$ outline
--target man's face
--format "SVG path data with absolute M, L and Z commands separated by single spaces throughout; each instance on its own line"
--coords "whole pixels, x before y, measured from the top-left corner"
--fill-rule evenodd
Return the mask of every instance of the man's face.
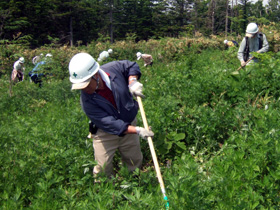
M 90 82 L 88 86 L 85 88 L 81 90 L 85 92 L 88 94 L 92 94 L 98 89 L 99 83 L 99 75 L 98 73 L 96 74 L 92 77 Z
M 252 39 L 255 38 L 258 33 L 254 33 L 256 34 L 252 34 L 252 36 L 248 38 Z

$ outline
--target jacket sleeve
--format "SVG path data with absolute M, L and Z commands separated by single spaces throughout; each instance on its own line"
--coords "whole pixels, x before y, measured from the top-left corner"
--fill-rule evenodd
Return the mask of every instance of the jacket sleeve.
M 135 75 L 137 75 L 139 80 L 141 76 L 141 73 L 139 65 L 135 62 L 132 62 L 127 60 L 125 61 L 126 63 L 126 67 L 129 73 L 128 72 L 128 76 Z
M 105 71 L 108 69 L 110 69 L 110 71 L 120 71 L 122 75 L 126 78 L 127 78 L 132 75 L 137 75 L 139 80 L 141 76 L 141 73 L 139 65 L 135 62 L 134 62 L 127 60 L 122 60 L 120 61 L 116 61 L 105 64 L 101 66 L 101 69 L 104 69 Z
M 99 105 L 95 102 L 91 102 L 84 98 L 83 97 L 83 92 L 80 99 L 80 101 L 82 108 L 82 109 L 90 120 L 99 128 L 103 130 L 108 133 L 115 135 L 122 136 L 125 131 L 126 131 L 128 126 L 129 126 L 129 123 L 125 122 L 117 117 L 117 113 L 113 114 L 113 111 L 107 111 L 111 108 L 114 109 L 111 105 L 108 108 L 108 103 L 103 104 L 104 106 Z M 117 110 L 114 111 L 117 112 Z
M 258 51 L 261 53 L 267 52 L 269 48 L 269 45 L 266 37 L 264 33 L 263 36 L 263 47 Z
M 244 51 L 246 46 L 246 40 L 244 37 L 240 45 L 237 55 L 237 58 L 241 61 L 239 62 L 244 61 L 243 56 Z

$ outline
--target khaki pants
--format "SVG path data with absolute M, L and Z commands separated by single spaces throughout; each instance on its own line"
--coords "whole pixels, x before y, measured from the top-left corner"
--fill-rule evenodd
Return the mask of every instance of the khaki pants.
M 116 150 L 119 150 L 122 160 L 123 164 L 127 167 L 130 172 L 140 167 L 142 163 L 143 157 L 141 150 L 139 136 L 138 134 L 127 134 L 122 137 L 115 135 L 109 134 L 100 129 L 99 128 L 97 132 L 93 137 L 93 144 L 95 159 L 97 163 L 93 170 L 93 172 L 95 175 L 101 172 L 105 172 L 108 177 L 113 174 L 113 158 Z M 132 124 L 136 124 L 136 120 L 134 120 Z

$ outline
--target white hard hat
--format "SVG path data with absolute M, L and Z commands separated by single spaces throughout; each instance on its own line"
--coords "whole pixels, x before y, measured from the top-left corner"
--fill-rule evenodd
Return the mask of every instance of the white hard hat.
M 24 63 L 25 59 L 24 61 L 24 57 L 20 57 L 19 60 L 20 63 Z
M 74 55 L 70 61 L 69 64 L 69 68 L 70 80 L 73 84 L 72 85 L 72 89 L 82 89 L 86 87 L 89 83 L 91 79 L 92 76 L 98 72 L 100 66 L 99 65 L 92 56 L 87 53 L 79 53 L 75 55 Z
M 114 51 L 112 49 L 108 49 L 108 53 L 112 53 Z
M 224 40 L 224 44 L 227 44 L 228 40 Z
M 137 60 L 139 60 L 141 58 L 142 54 L 141 52 L 137 52 L 136 57 L 137 55 Z
M 248 25 L 246 29 L 246 36 L 249 37 L 255 36 L 253 35 L 256 34 L 259 30 L 259 29 L 256 23 L 252 23 L 248 24 Z
M 48 53 L 47 55 L 46 53 L 46 57 L 52 57 L 52 54 Z
M 109 56 L 109 52 L 105 51 L 102 51 L 99 56 L 98 59 L 98 61 L 102 61 L 108 58 Z

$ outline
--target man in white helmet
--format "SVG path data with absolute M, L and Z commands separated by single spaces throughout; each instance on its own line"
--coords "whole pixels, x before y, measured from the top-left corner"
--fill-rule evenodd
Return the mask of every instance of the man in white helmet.
M 258 24 L 254 23 L 249 23 L 246 29 L 246 35 L 243 39 L 240 45 L 238 52 L 238 58 L 240 61 L 242 66 L 246 66 L 246 61 L 250 59 L 252 56 L 251 52 L 263 53 L 268 51 L 269 47 L 269 45 L 266 37 L 265 34 L 259 32 Z M 254 62 L 258 62 L 256 58 L 253 58 Z M 248 62 L 251 63 L 251 62 L 252 61 Z
M 42 78 L 49 74 L 49 70 L 50 70 L 48 66 L 45 66 L 45 64 L 49 64 L 51 62 L 52 54 L 48 53 L 49 54 L 45 54 L 47 55 L 40 60 L 42 61 L 37 62 L 35 66 L 28 74 L 29 78 L 30 76 L 31 81 L 35 83 L 35 84 L 39 84 L 39 87 L 42 87 Z M 43 56 L 43 54 L 40 55 Z
M 16 61 L 13 66 L 13 72 L 12 70 L 11 80 L 15 82 L 16 80 L 17 78 L 18 80 L 19 81 L 23 81 L 24 77 L 24 69 L 25 71 L 24 65 L 24 61 L 25 61 L 23 57 L 20 57 L 19 60 Z
M 113 50 L 112 49 L 108 49 L 108 51 L 103 51 L 99 54 L 98 61 L 99 62 L 105 61 L 109 56 L 109 55 L 113 53 Z
M 143 97 L 142 90 L 143 85 L 139 81 L 141 74 L 138 64 L 127 60 L 110 62 L 100 67 L 93 57 L 86 53 L 78 53 L 72 57 L 69 66 L 70 81 L 72 82 L 72 89 L 81 89 L 81 93 L 80 102 L 83 110 L 94 125 L 93 134 L 93 143 L 95 159 L 97 164 L 92 171 L 95 175 L 103 171 L 109 178 L 113 173 L 113 158 L 116 151 L 119 149 L 123 162 L 130 172 L 141 166 L 143 157 L 140 146 L 139 135 L 143 138 L 151 137 L 154 135 L 152 131 L 144 128 L 136 126 L 136 116 L 138 112 L 138 103 L 132 96 L 138 96 Z
M 34 57 L 33 56 L 32 62 L 35 66 L 40 60 L 43 56 L 43 53 L 41 53 L 38 57 L 38 55 Z
M 144 65 L 145 67 L 149 65 L 153 66 L 152 65 L 153 63 L 153 59 L 151 55 L 149 54 L 142 54 L 141 52 L 137 52 L 136 57 L 137 55 L 137 60 L 140 60 L 142 58 L 144 61 Z
M 236 41 L 232 40 L 233 41 L 225 40 L 224 41 L 224 45 L 225 43 L 226 47 L 238 47 L 238 43 Z

